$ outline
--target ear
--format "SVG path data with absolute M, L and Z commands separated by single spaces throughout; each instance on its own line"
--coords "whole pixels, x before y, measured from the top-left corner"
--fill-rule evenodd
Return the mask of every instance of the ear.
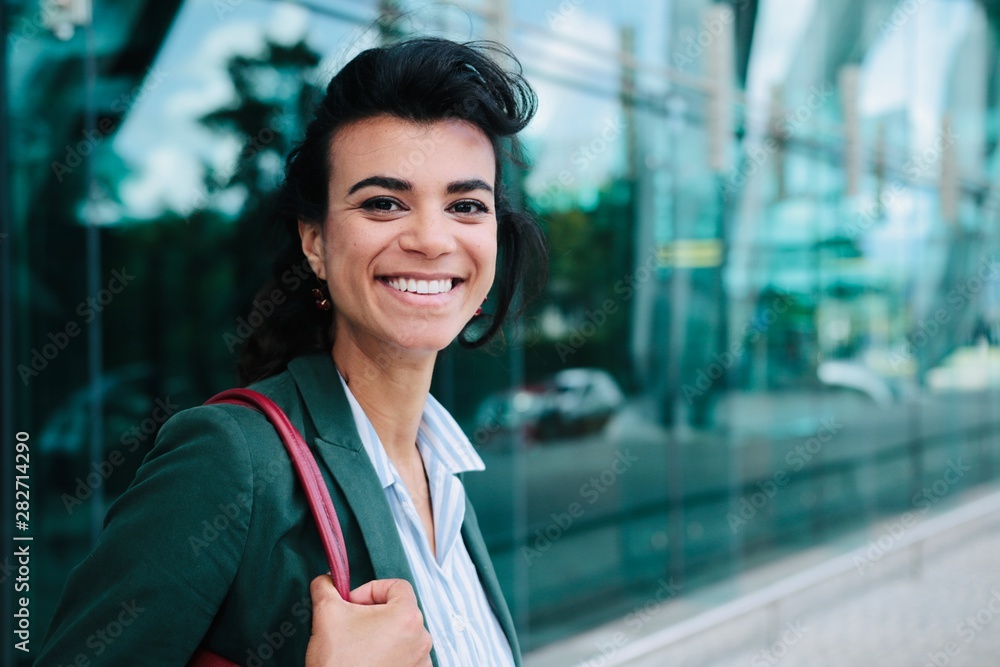
M 298 220 L 298 226 L 303 252 L 316 276 L 322 280 L 326 280 L 324 253 L 324 243 L 322 225 Z

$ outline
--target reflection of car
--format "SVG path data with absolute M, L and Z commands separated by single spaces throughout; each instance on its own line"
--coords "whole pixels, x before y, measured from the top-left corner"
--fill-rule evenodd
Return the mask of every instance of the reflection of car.
M 579 368 L 561 371 L 540 383 L 491 395 L 479 407 L 476 418 L 477 440 L 484 442 L 493 434 L 518 430 L 531 440 L 544 440 L 581 435 L 601 430 L 611 417 L 624 404 L 624 395 L 611 375 L 604 370 Z
M 496 433 L 517 431 L 523 429 L 529 438 L 533 438 L 535 427 L 540 417 L 545 412 L 543 403 L 547 400 L 540 387 L 531 387 L 495 393 L 484 400 L 477 410 L 476 419 L 476 442 L 481 445 Z
M 894 403 L 895 397 L 889 384 L 878 374 L 864 365 L 854 362 L 838 360 L 828 360 L 820 363 L 817 369 L 817 376 L 822 385 L 827 388 L 839 388 L 855 391 L 865 396 L 877 405 L 888 405 Z

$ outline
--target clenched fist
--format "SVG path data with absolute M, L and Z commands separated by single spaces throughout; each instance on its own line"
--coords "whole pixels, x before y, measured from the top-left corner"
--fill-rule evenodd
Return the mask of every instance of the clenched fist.
M 310 587 L 313 609 L 311 638 L 307 648 L 306 667 L 427 667 L 431 665 L 430 655 L 432 640 L 423 623 L 423 618 L 410 582 L 402 579 L 387 579 L 371 581 L 351 591 L 349 601 L 342 599 L 329 575 L 321 575 L 312 581 Z

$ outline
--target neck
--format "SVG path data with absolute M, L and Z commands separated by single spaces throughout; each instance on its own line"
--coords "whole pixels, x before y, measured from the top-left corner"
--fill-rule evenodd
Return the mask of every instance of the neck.
M 388 456 L 397 466 L 420 456 L 416 447 L 417 433 L 430 387 L 436 355 L 411 356 L 400 350 L 388 350 L 382 347 L 370 351 L 356 344 L 346 336 L 336 336 L 332 352 L 333 359 L 353 395 L 368 416 Z

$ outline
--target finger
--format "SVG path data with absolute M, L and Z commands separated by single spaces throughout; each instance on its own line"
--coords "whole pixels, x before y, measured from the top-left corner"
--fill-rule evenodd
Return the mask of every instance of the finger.
M 417 599 L 409 582 L 403 579 L 382 579 L 371 581 L 351 591 L 350 602 L 365 605 L 386 604 L 390 602 L 400 602 Z

